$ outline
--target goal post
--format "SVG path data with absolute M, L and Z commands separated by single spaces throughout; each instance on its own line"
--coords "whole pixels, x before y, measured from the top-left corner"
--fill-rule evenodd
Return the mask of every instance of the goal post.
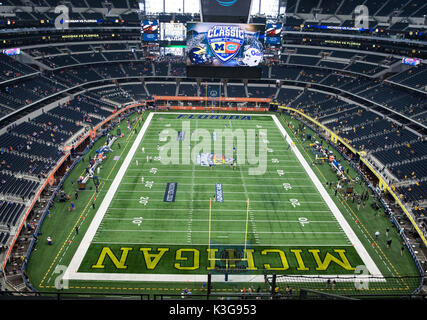
M 215 222 L 214 216 L 213 199 L 209 197 L 208 239 L 208 261 L 210 266 L 215 265 L 215 269 L 219 271 L 234 272 L 246 268 L 248 259 L 247 255 L 247 251 L 250 241 L 248 241 L 249 229 L 249 216 L 250 200 L 247 198 L 244 218 L 244 224 L 242 224 L 242 229 L 234 233 L 230 233 L 231 238 L 215 236 L 218 233 L 223 234 L 227 231 L 219 231 L 214 228 Z M 240 224 L 234 221 L 229 223 Z

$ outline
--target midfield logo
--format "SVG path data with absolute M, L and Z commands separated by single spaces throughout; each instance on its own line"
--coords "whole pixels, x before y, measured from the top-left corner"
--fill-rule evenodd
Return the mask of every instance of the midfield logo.
M 238 53 L 244 42 L 245 34 L 244 30 L 237 26 L 214 26 L 208 31 L 207 36 L 207 41 L 214 55 L 224 63 L 234 58 Z

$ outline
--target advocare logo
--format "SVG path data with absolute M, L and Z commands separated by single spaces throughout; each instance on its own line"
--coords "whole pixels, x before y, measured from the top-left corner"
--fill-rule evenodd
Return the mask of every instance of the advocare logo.
M 216 0 L 218 4 L 222 6 L 227 7 L 234 5 L 238 0 Z

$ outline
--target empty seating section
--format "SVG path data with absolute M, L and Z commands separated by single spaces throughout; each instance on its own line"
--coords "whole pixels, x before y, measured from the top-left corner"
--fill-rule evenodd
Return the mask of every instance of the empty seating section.
M 396 75 L 389 78 L 388 80 L 394 82 L 414 88 L 419 89 L 424 89 L 427 85 L 427 68 L 423 66 L 419 66 L 417 67 L 413 67 Z
M 96 71 L 101 77 L 102 78 L 106 79 L 113 78 L 122 78 L 126 77 L 124 70 L 122 69 L 120 64 L 99 64 L 95 66 L 94 67 Z
M 422 17 L 427 14 L 427 9 L 426 2 L 423 0 L 412 0 L 403 8 L 400 14 L 402 16 L 407 17 L 405 16 L 416 17 Z
M 12 129 L 11 132 L 23 137 L 29 138 L 33 138 L 37 140 L 41 140 L 58 145 L 63 144 L 71 135 L 64 133 L 59 130 L 55 129 L 50 129 L 46 126 L 41 126 L 34 124 L 31 122 L 23 122 Z
M 345 63 L 338 62 L 326 60 L 321 60 L 319 64 L 318 65 L 322 67 L 326 67 L 326 68 L 342 70 L 343 69 L 347 66 Z
M 288 104 L 300 94 L 301 94 L 302 91 L 293 89 L 281 88 L 277 96 L 277 99 L 279 102 L 287 105 Z
M 185 76 L 186 72 L 185 65 L 182 63 L 171 63 L 170 71 L 169 75 L 172 76 Z
M 10 201 L 0 201 L 0 225 L 5 225 L 14 226 L 16 225 L 21 214 L 24 212 L 25 206 L 24 204 L 15 203 Z
M 59 81 L 63 84 L 68 87 L 72 87 L 84 82 L 86 82 L 79 76 L 81 76 L 78 71 L 78 70 L 71 68 L 67 68 L 69 69 L 61 69 L 56 71 L 48 72 L 45 74 L 50 77 L 48 78 L 54 79 Z
M 115 102 L 124 104 L 125 103 L 133 101 L 134 99 L 130 93 L 118 87 L 109 87 L 107 88 L 103 88 L 91 91 L 91 93 L 95 93 L 97 95 L 101 98 L 110 100 Z
M 275 85 L 271 85 L 267 87 L 255 86 L 248 86 L 248 91 L 249 97 L 258 98 L 274 98 L 274 97 L 277 92 L 277 88 Z
M 389 0 L 377 13 L 378 16 L 386 16 L 396 10 L 396 11 L 399 10 L 404 7 L 404 6 L 407 2 L 406 1 L 396 0 Z
M 297 78 L 301 71 L 301 68 L 288 66 L 278 66 L 274 65 L 273 67 L 272 65 L 271 77 L 275 79 L 294 80 Z
M 84 53 L 74 54 L 73 57 L 76 61 L 77 59 L 77 63 L 97 63 L 106 62 L 107 60 L 105 59 L 103 54 L 94 52 L 92 53 Z
M 427 159 L 421 159 L 423 160 L 418 160 L 393 166 L 388 168 L 398 179 L 403 180 L 410 178 L 415 179 L 424 178 L 422 177 L 427 177 Z
M 158 76 L 166 76 L 168 75 L 168 71 L 169 65 L 166 61 L 166 63 L 156 63 L 154 64 L 155 68 L 155 75 Z
M 123 90 L 130 94 L 130 96 L 134 99 L 132 100 L 139 101 L 145 99 L 148 97 L 143 84 L 134 84 L 132 85 L 126 85 L 122 86 L 122 90 Z
M 48 161 L 53 162 L 57 161 L 64 153 L 56 147 L 52 146 L 32 140 L 31 140 L 7 133 L 0 136 L 0 146 L 9 152 L 15 151 L 23 155 L 30 157 L 42 157 Z
M 33 78 L 29 78 L 21 79 L 5 85 L 2 89 L 5 94 L 9 98 L 2 99 L 1 103 L 9 106 L 15 109 L 23 105 L 31 103 L 58 92 L 66 88 L 58 82 L 51 81 L 50 79 L 43 77 L 35 77 Z
M 410 185 L 405 187 L 401 187 L 397 188 L 398 192 L 404 195 L 404 200 L 407 202 L 412 202 L 414 203 L 414 207 L 418 205 L 416 204 L 419 202 L 425 201 L 426 198 L 427 200 L 427 182 L 421 182 L 419 183 Z M 424 218 L 425 216 L 425 209 L 419 211 L 423 212 L 424 210 Z M 417 210 L 413 210 L 414 213 L 420 212 Z
M 8 241 L 10 234 L 11 233 L 5 232 L 0 232 L 0 246 L 5 246 Z
M 347 51 L 333 50 L 331 54 L 329 55 L 332 57 L 344 59 L 351 59 L 354 55 L 355 57 L 355 53 L 350 51 Z
M 135 60 L 135 57 L 133 53 L 128 51 L 123 51 L 125 52 L 104 52 L 103 55 L 108 61 L 114 61 L 131 60 Z
M 80 111 L 84 112 L 102 119 L 104 119 L 110 116 L 116 108 L 116 107 L 106 102 L 102 102 L 94 97 L 88 96 L 79 96 L 71 102 L 71 105 L 76 104 Z
M 298 81 L 314 83 L 318 83 L 325 78 L 328 74 L 320 70 L 315 70 L 305 69 L 301 71 L 299 76 L 297 79 Z
M 300 0 L 298 3 L 298 8 L 297 6 L 296 12 L 301 13 L 310 13 L 312 9 L 313 8 L 317 7 L 319 3 L 319 0 Z
M 314 48 L 298 47 L 297 50 L 297 54 L 300 55 L 310 55 L 315 56 L 320 54 L 321 50 L 321 49 Z
M 179 93 L 177 94 L 184 96 L 197 96 L 198 92 L 197 91 L 197 84 L 181 83 L 179 86 Z
M 91 52 L 93 51 L 93 47 L 92 49 L 91 45 L 85 44 L 81 44 L 79 45 L 71 45 L 67 46 L 70 51 L 73 52 Z
M 82 126 L 78 125 L 77 124 L 64 117 L 56 117 L 47 113 L 43 113 L 43 114 L 33 119 L 33 120 L 43 126 L 47 126 L 54 129 L 60 130 L 64 132 L 68 132 L 71 135 L 77 132 L 83 128 Z
M 158 96 L 162 95 L 167 96 L 175 96 L 176 90 L 176 85 L 166 84 L 161 83 L 157 84 L 153 83 L 148 83 L 150 84 L 146 84 L 149 93 L 153 96 L 157 95 Z
M 301 56 L 297 55 L 291 55 L 289 62 L 289 64 L 305 65 L 309 65 L 313 66 L 317 64 L 319 62 L 320 58 L 320 57 Z
M 344 88 L 342 87 L 350 82 L 352 82 L 353 78 L 337 74 L 330 74 L 320 81 L 321 84 L 326 86 Z
M 373 154 L 376 158 L 384 164 L 391 165 L 397 165 L 401 163 L 401 162 L 410 161 L 426 155 L 427 153 L 427 143 L 423 141 L 416 141 L 412 143 L 408 143 L 397 146 L 393 148 L 385 148 L 382 150 L 378 151 Z
M 289 104 L 290 107 L 297 109 L 308 108 L 311 106 L 316 105 L 322 101 L 328 100 L 330 96 L 324 93 L 311 91 L 305 91 L 304 93 L 300 95 Z
M 343 137 L 351 141 L 363 138 L 372 135 L 378 135 L 392 131 L 395 127 L 392 122 L 379 118 L 378 118 L 373 121 L 369 123 L 363 123 L 357 126 L 353 126 L 345 131 L 343 131 L 339 134 Z
M 37 71 L 25 65 L 18 62 L 14 59 L 3 54 L 0 54 L 0 81 L 8 80 L 29 74 L 36 73 Z
M 26 50 L 30 55 L 36 57 L 40 57 L 44 56 L 61 54 L 62 52 L 55 46 L 42 46 L 35 48 Z
M 45 58 L 41 59 L 40 63 L 41 62 L 49 67 L 54 69 L 71 65 L 75 65 L 79 64 L 79 62 L 75 57 L 78 55 L 69 55 L 67 54 L 65 55 L 49 56 Z
M 52 167 L 52 165 L 47 162 L 43 160 L 36 160 L 29 157 L 26 157 L 11 153 L 2 151 L 0 154 L 0 171 L 8 171 L 20 174 L 41 175 L 47 174 Z
M 105 116 L 104 111 L 101 112 L 99 107 L 95 113 L 95 106 L 89 107 L 83 100 L 79 101 L 75 99 L 68 104 L 63 106 L 61 106 L 49 111 L 48 113 L 57 116 L 71 119 L 78 124 L 89 124 L 94 126 L 101 122 Z
M 246 93 L 245 89 L 243 85 L 236 85 L 228 84 L 227 87 L 227 93 L 228 97 L 246 97 Z
M 378 85 L 372 88 L 359 93 L 359 95 L 363 96 L 371 100 L 381 104 L 385 105 L 406 115 L 410 117 L 426 110 L 424 105 L 426 100 L 424 95 L 412 92 L 408 92 L 402 89 L 390 86 L 390 85 L 385 84 L 383 85 Z
M 140 62 L 134 62 L 122 63 L 121 65 L 125 73 L 126 78 L 127 77 L 132 76 L 151 76 L 153 75 L 153 71 L 152 64 L 148 62 L 142 62 L 144 61 Z
M 386 69 L 385 67 L 378 66 L 376 65 L 358 62 L 355 62 L 346 68 L 346 70 L 358 73 L 365 74 L 374 74 Z
M 34 192 L 40 183 L 32 180 L 21 179 L 23 178 L 17 178 L 10 174 L 0 173 L 0 194 L 4 196 L 9 196 L 16 197 L 28 200 L 34 195 Z

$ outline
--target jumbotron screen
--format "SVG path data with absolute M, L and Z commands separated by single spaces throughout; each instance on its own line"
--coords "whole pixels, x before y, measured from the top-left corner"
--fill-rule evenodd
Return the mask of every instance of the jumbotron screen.
M 255 24 L 242 24 L 200 23 L 187 23 L 187 66 L 202 66 L 225 67 L 256 67 L 263 61 L 263 49 L 265 33 L 265 25 Z
M 141 24 L 141 26 L 142 40 L 145 42 L 158 41 L 158 21 L 156 20 L 143 20 Z

